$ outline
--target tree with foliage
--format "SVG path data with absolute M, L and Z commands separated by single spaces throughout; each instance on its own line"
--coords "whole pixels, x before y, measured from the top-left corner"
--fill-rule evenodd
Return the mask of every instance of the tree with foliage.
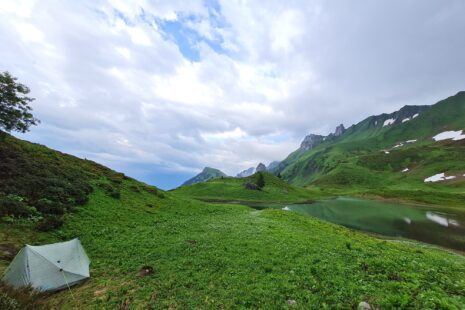
M 257 181 L 256 184 L 259 189 L 261 189 L 265 186 L 265 182 L 264 178 L 263 173 L 259 172 L 258 175 Z
M 16 77 L 14 77 L 8 72 L 0 72 L 0 128 L 9 132 L 13 130 L 24 133 L 29 130 L 29 127 L 33 125 L 37 125 L 40 121 L 31 114 L 32 108 L 28 105 L 35 99 L 27 96 L 30 91 L 28 87 L 18 82 Z

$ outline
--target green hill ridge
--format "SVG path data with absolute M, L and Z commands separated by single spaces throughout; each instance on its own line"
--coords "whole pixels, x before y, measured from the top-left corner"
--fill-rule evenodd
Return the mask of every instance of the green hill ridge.
M 257 201 L 288 202 L 303 202 L 312 200 L 315 196 L 313 192 L 294 186 L 267 172 L 260 172 L 263 176 L 265 186 L 261 189 L 251 189 L 247 188 L 247 184 L 255 184 L 260 173 L 256 173 L 251 176 L 243 178 L 235 178 L 231 177 L 218 179 L 212 179 L 206 182 L 194 184 L 190 186 L 184 186 L 173 191 L 178 194 L 193 198 L 209 201 L 235 201 L 252 202 Z

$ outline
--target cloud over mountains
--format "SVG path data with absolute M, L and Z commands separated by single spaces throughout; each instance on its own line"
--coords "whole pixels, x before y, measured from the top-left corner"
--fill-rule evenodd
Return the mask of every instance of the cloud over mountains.
M 310 132 L 326 134 L 343 121 L 347 126 L 368 115 L 397 109 L 406 104 L 431 104 L 462 89 L 465 81 L 465 42 L 462 38 L 465 21 L 462 16 L 465 6 L 463 1 L 315 1 L 236 1 L 85 1 L 20 0 L 0 2 L 0 70 L 8 70 L 31 88 L 35 98 L 34 111 L 43 123 L 26 135 L 28 139 L 83 157 L 92 159 L 165 188 L 176 185 L 205 166 L 217 167 L 231 175 L 262 162 L 281 159 L 298 146 L 304 135 Z

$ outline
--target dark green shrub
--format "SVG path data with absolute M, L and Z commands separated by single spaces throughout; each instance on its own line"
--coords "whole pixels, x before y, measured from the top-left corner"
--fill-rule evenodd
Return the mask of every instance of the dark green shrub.
M 264 178 L 263 173 L 259 172 L 261 173 L 258 173 L 258 175 L 257 179 L 256 184 L 259 189 L 261 189 L 265 186 L 265 182 Z
M 121 196 L 119 191 L 115 190 L 112 191 L 107 194 L 111 195 L 109 196 L 116 199 L 120 199 L 120 195 Z
M 40 212 L 44 214 L 51 214 L 62 215 L 65 213 L 66 209 L 62 203 L 45 198 L 40 198 L 35 204 L 36 209 Z
M 37 230 L 46 232 L 47 231 L 53 230 L 58 228 L 62 226 L 64 222 L 62 218 L 57 216 L 48 216 L 36 224 L 36 228 Z
M 247 182 L 244 185 L 245 189 L 252 190 L 258 190 L 260 189 L 255 183 Z
M 36 214 L 37 213 L 36 209 L 27 205 L 24 198 L 13 194 L 5 195 L 4 193 L 0 193 L 0 217 L 6 216 L 23 217 L 28 217 Z
M 147 186 L 146 188 L 145 186 L 145 190 L 150 193 L 153 194 L 158 195 L 158 189 L 154 187 Z
M 133 192 L 139 193 L 140 191 L 139 187 L 135 185 L 131 185 L 130 188 Z

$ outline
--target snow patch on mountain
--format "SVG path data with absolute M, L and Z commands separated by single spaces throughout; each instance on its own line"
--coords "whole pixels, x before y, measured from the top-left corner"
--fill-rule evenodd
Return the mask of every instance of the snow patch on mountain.
M 445 173 L 441 173 L 434 175 L 425 179 L 424 180 L 425 183 L 430 182 L 436 182 L 450 180 L 457 178 L 456 176 L 446 176 Z
M 450 139 L 456 141 L 460 140 L 465 139 L 465 133 L 463 133 L 463 130 L 458 130 L 460 131 L 446 131 L 439 134 L 433 137 L 434 140 L 436 141 L 440 141 Z
M 445 180 L 445 175 L 444 173 L 441 173 L 434 175 L 430 177 L 424 179 L 424 181 L 425 183 L 430 182 L 436 182 L 440 181 Z
M 395 122 L 395 119 L 391 119 L 393 118 L 389 119 L 388 119 L 384 121 L 383 126 L 383 127 L 391 125 Z

